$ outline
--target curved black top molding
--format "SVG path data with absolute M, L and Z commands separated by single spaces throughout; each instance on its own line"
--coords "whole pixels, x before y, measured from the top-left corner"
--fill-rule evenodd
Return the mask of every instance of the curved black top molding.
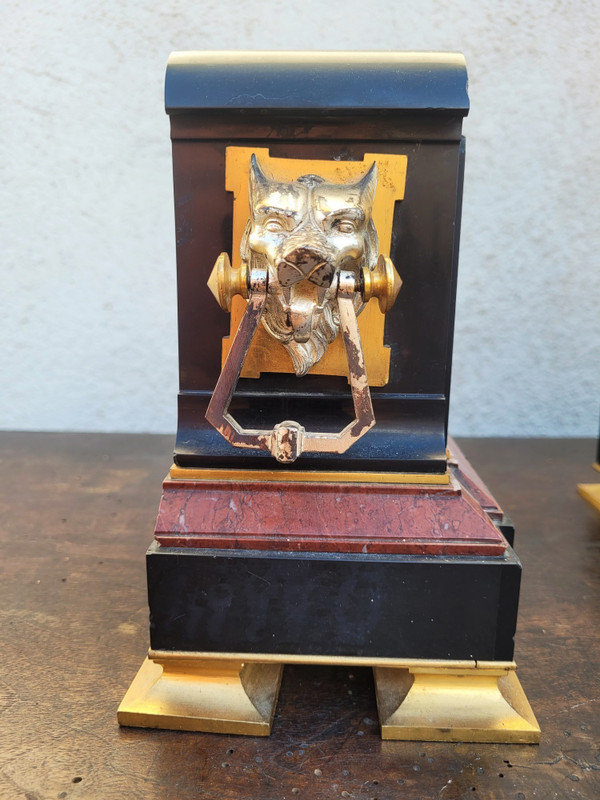
M 433 111 L 465 115 L 469 112 L 465 58 L 461 53 L 411 52 L 282 52 L 189 51 L 172 53 L 167 66 L 165 90 L 166 111 L 170 114 L 195 110 L 287 110 L 342 111 L 346 110 Z

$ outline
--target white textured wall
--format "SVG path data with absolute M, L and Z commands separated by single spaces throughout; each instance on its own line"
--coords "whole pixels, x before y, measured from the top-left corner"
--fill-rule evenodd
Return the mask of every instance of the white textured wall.
M 2 104 L 1 177 L 2 334 L 0 424 L 4 428 L 173 432 L 177 388 L 174 241 L 168 121 L 161 105 L 166 58 L 173 49 L 316 49 L 463 50 L 469 67 L 472 110 L 466 121 L 467 163 L 453 384 L 452 425 L 453 433 L 477 435 L 595 435 L 600 399 L 599 141 L 598 78 L 599 3 L 571 0 L 561 2 L 460 0 L 450 3 L 367 0 L 284 2 L 148 0 L 19 0 L 4 0 L 0 12 Z

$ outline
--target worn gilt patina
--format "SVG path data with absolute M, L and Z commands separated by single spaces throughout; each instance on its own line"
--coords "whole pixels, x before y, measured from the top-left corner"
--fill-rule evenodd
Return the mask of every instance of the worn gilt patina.
M 377 185 L 377 167 L 375 162 L 357 182 L 333 184 L 314 174 L 303 175 L 293 182 L 283 182 L 266 176 L 253 153 L 249 173 L 250 213 L 240 247 L 242 267 L 234 271 L 226 254 L 220 254 L 208 284 L 221 306 L 229 311 L 233 294 L 241 294 L 249 301 L 207 411 L 207 418 L 233 446 L 269 450 L 280 462 L 292 462 L 303 452 L 344 452 L 375 424 L 357 319 L 369 298 L 378 297 L 382 312 L 391 307 L 402 284 L 390 260 L 378 253 L 378 237 L 371 214 Z M 246 356 L 259 322 L 288 351 L 296 376 L 303 376 L 322 358 L 329 344 L 341 333 L 344 344 L 356 419 L 337 434 L 310 432 L 293 420 L 282 421 L 270 431 L 244 430 L 227 411 Z

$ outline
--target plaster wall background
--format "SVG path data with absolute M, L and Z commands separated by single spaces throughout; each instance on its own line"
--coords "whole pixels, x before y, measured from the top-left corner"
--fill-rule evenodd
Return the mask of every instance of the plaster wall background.
M 98 0 L 92 3 L 69 0 L 4 0 L 0 13 L 2 104 L 0 227 L 2 286 L 0 301 L 2 321 L 0 428 L 28 429 L 174 432 L 177 383 L 174 238 L 169 131 L 162 98 L 165 61 L 173 49 L 294 49 L 463 50 L 470 73 L 471 114 L 465 121 L 467 156 L 450 429 L 456 435 L 596 435 L 600 400 L 600 225 L 598 207 L 600 117 L 597 91 L 599 3 L 587 0 L 561 2 L 468 0 L 453 2 L 377 0 L 259 2 L 248 0 L 193 3 L 180 0 Z

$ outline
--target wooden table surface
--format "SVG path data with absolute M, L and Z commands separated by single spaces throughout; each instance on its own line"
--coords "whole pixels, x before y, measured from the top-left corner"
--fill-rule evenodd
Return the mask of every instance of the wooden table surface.
M 2 558 L 1 562 L 0 791 L 1 799 L 115 798 L 131 800 L 215 798 L 323 800 L 327 798 L 471 799 L 600 798 L 600 515 L 576 495 L 576 483 L 600 480 L 591 467 L 596 447 L 591 440 L 463 440 L 459 443 L 517 526 L 516 547 L 524 566 L 516 655 L 521 681 L 542 727 L 541 746 L 381 742 L 370 669 L 286 666 L 272 737 L 258 738 L 118 728 L 115 709 L 146 654 L 148 639 L 144 554 L 151 539 L 162 479 L 170 464 L 171 438 L 163 436 L 0 433 Z

